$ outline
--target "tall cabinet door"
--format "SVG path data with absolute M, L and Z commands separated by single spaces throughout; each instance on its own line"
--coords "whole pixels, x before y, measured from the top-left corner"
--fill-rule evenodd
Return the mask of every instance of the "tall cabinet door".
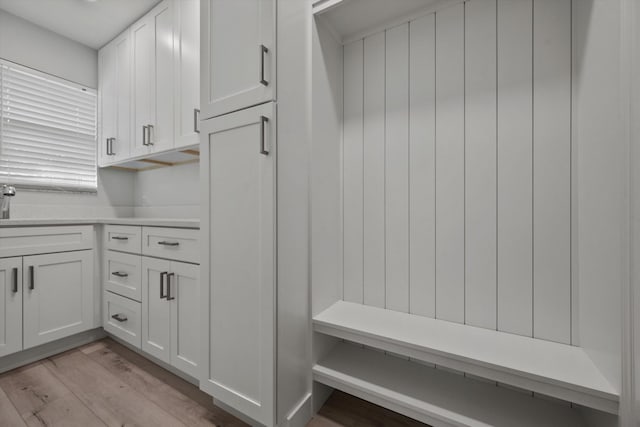
M 170 364 L 170 308 L 168 292 L 168 288 L 173 278 L 170 274 L 170 261 L 146 257 L 142 257 L 142 350 L 165 362 Z
M 22 283 L 22 257 L 10 258 L 0 259 L 0 357 L 22 350 L 22 294 L 23 290 Z
M 275 21 L 276 0 L 203 0 L 201 4 L 201 99 L 202 117 L 205 119 L 249 107 L 275 99 L 276 68 Z
M 131 143 L 130 151 L 132 156 L 148 154 L 150 150 L 147 130 L 152 121 L 151 106 L 152 100 L 152 92 L 154 84 L 152 74 L 154 58 L 153 52 L 154 36 L 153 20 L 147 15 L 132 26 L 131 30 L 132 56 L 132 73 L 131 82 L 132 86 Z
M 196 332 L 200 327 L 199 309 L 199 276 L 200 270 L 198 265 L 176 262 L 171 262 L 171 268 L 172 278 L 168 289 L 168 293 L 171 303 L 171 365 L 196 378 L 198 377 L 198 361 L 200 357 L 199 346 L 200 335 Z
M 175 110 L 175 147 L 181 147 L 199 144 L 198 128 L 199 124 L 200 84 L 200 2 L 196 0 L 183 0 L 174 2 L 175 27 L 174 32 L 174 60 L 175 68 L 174 72 L 175 84 L 174 92 Z
M 275 303 L 275 173 L 276 169 L 275 108 L 273 102 L 206 121 L 202 125 L 201 159 L 206 163 L 201 169 L 204 193 L 203 235 L 209 240 L 204 244 L 202 300 L 203 320 L 203 368 L 201 372 L 201 388 L 219 400 L 265 425 L 274 425 Z
M 93 294 L 94 290 L 93 263 L 93 250 L 78 251 L 28 256 L 23 257 L 24 275 L 23 304 L 24 316 L 24 345 L 25 349 L 46 343 L 90 329 L 93 324 Z

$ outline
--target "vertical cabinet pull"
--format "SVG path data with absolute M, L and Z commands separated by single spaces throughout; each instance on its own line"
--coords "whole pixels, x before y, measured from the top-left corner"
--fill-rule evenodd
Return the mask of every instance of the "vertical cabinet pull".
M 149 125 L 146 126 L 147 130 L 147 146 L 154 145 L 154 143 L 152 140 L 152 132 L 154 128 L 154 126 L 149 124 Z
M 33 265 L 29 266 L 29 273 L 30 279 L 29 288 L 30 290 L 34 290 L 35 288 L 35 270 Z
M 111 138 L 106 138 L 106 155 L 111 155 L 110 148 L 110 142 Z
M 110 155 L 115 155 L 115 153 L 113 147 L 113 143 L 114 143 L 116 138 L 112 137 L 109 145 L 110 149 Z
M 13 268 L 12 271 L 12 283 L 13 281 L 12 289 L 12 293 L 17 293 L 18 291 L 18 268 Z
M 269 121 L 268 117 L 262 116 L 260 118 L 260 154 L 267 155 L 269 154 L 269 152 L 266 148 L 265 144 L 266 134 L 265 136 L 266 129 L 266 125 Z
M 167 276 L 168 272 L 161 272 L 160 275 L 160 299 L 164 299 L 167 298 L 167 294 L 165 291 L 165 277 Z
M 147 136 L 147 127 L 148 126 L 144 125 L 142 127 L 142 144 L 145 146 L 149 145 L 147 143 L 146 134 Z
M 176 298 L 175 297 L 171 295 L 171 282 L 172 284 L 171 278 L 175 276 L 175 273 L 171 273 L 167 274 L 167 293 L 166 297 L 167 301 L 173 300 Z
M 260 46 L 261 66 L 260 79 L 260 83 L 265 86 L 269 86 L 269 82 L 265 79 L 265 56 L 269 51 L 269 50 L 265 45 L 261 44 Z
M 200 110 L 196 108 L 195 110 L 194 108 L 194 119 L 193 128 L 195 133 L 200 133 L 200 131 L 198 125 Z

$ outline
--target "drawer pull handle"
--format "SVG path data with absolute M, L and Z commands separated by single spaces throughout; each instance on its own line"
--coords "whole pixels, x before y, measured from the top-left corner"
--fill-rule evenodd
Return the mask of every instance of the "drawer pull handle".
M 161 241 L 157 243 L 160 245 L 167 246 L 173 246 L 171 247 L 179 246 L 179 242 L 178 242 Z
M 32 264 L 29 268 L 30 281 L 29 288 L 30 290 L 34 290 L 35 288 L 35 272 L 34 267 Z
M 167 298 L 167 294 L 165 291 L 165 278 L 168 274 L 168 272 L 161 272 L 160 275 L 160 299 L 164 299 Z
M 117 272 L 112 272 L 112 275 L 119 277 L 124 278 L 128 277 L 128 274 L 123 272 L 115 271 Z
M 112 240 L 118 240 L 127 241 L 128 239 L 128 237 L 124 236 L 111 236 Z
M 171 295 L 171 278 L 175 276 L 175 273 L 169 273 L 167 276 L 167 301 L 173 300 L 176 298 L 172 296 Z
M 125 315 L 121 314 L 115 314 L 111 316 L 114 319 L 119 322 L 126 322 L 128 319 Z
M 18 268 L 13 268 L 12 271 L 12 281 L 13 279 L 12 293 L 17 293 L 18 291 Z

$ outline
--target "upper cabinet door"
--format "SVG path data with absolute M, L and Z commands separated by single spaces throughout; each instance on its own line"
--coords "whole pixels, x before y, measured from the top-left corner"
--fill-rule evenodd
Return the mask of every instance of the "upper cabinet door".
M 174 31 L 174 67 L 175 88 L 174 92 L 175 110 L 175 147 L 181 147 L 199 144 L 198 132 L 200 107 L 200 2 L 196 0 L 181 0 L 174 3 L 175 26 Z
M 99 51 L 98 57 L 99 67 L 99 99 L 98 103 L 100 120 L 99 135 L 99 151 L 98 158 L 99 166 L 104 166 L 114 162 L 111 147 L 113 139 L 116 134 L 117 85 L 116 56 L 116 49 L 114 44 L 110 43 Z
M 120 161 L 127 158 L 130 152 L 131 138 L 131 128 L 130 124 L 131 118 L 131 70 L 132 50 L 130 32 L 127 30 L 112 42 L 114 50 L 116 83 L 115 88 L 116 107 L 115 118 L 116 121 L 114 138 L 110 145 L 111 158 L 116 161 Z
M 165 150 L 172 148 L 174 139 L 173 128 L 174 114 L 173 105 L 173 35 L 173 1 L 165 0 L 153 9 L 132 27 L 131 32 L 133 51 L 132 83 L 133 101 L 132 124 L 133 122 L 131 156 L 137 156 Z
M 29 256 L 23 257 L 24 275 L 23 306 L 24 314 L 24 348 L 26 349 L 69 336 L 93 328 L 94 314 L 94 301 L 93 250 L 78 251 Z
M 22 257 L 0 259 L 0 357 L 22 350 L 22 294 L 23 290 L 22 283 Z
M 275 17 L 276 0 L 203 0 L 201 4 L 201 98 L 202 119 L 206 119 L 252 106 L 275 99 L 276 70 Z
M 204 211 L 202 235 L 209 240 L 201 247 L 206 258 L 202 260 L 203 282 L 202 290 L 203 330 L 201 388 L 212 396 L 264 425 L 274 425 L 275 299 L 275 175 L 276 168 L 275 113 L 274 102 L 204 121 L 202 128 L 201 157 L 204 164 L 202 168 L 203 203 Z

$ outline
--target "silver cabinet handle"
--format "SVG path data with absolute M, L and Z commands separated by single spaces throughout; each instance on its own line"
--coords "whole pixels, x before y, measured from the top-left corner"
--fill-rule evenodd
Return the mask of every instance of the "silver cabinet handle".
M 128 239 L 128 237 L 124 236 L 112 236 L 111 239 L 114 240 L 118 240 L 127 241 Z
M 161 241 L 156 244 L 166 246 L 171 246 L 176 247 L 174 246 L 179 246 L 179 242 L 177 242 Z
M 111 316 L 111 318 L 112 318 L 119 322 L 125 322 L 129 319 L 124 315 L 119 313 Z
M 171 296 L 171 278 L 175 276 L 175 273 L 170 273 L 168 274 L 167 275 L 167 293 L 166 297 L 167 301 L 170 301 L 175 299 L 175 297 L 173 296 Z
M 154 145 L 154 143 L 152 140 L 152 132 L 154 128 L 154 126 L 149 124 L 150 125 L 147 125 L 147 146 Z
M 260 118 L 260 126 L 261 126 L 260 130 L 261 134 L 260 139 L 260 154 L 267 155 L 269 154 L 269 152 L 266 148 L 265 143 L 266 136 L 265 135 L 266 129 L 266 125 L 269 121 L 268 117 L 262 116 Z
M 143 138 L 142 143 L 145 147 L 146 146 L 148 145 L 147 140 L 147 127 L 148 126 L 144 125 L 142 127 L 142 134 Z
M 160 275 L 160 299 L 165 299 L 167 298 L 167 294 L 165 291 L 165 279 L 168 274 L 168 272 L 161 272 Z
M 18 291 L 18 268 L 13 268 L 12 271 L 12 278 L 13 284 L 12 289 L 12 293 L 17 293 Z
M 269 82 L 265 79 L 265 56 L 269 51 L 269 50 L 265 45 L 261 44 L 260 47 L 261 62 L 260 83 L 265 86 L 269 86 Z
M 196 133 L 200 133 L 200 131 L 198 125 L 200 110 L 196 108 L 195 110 L 194 108 L 194 124 L 193 122 L 194 132 Z
M 33 265 L 32 264 L 29 268 L 30 281 L 29 288 L 30 290 L 34 290 L 35 288 L 35 269 Z
M 112 272 L 111 274 L 118 277 L 123 278 L 129 277 L 128 276 L 128 274 L 123 272 L 115 271 L 117 272 Z

